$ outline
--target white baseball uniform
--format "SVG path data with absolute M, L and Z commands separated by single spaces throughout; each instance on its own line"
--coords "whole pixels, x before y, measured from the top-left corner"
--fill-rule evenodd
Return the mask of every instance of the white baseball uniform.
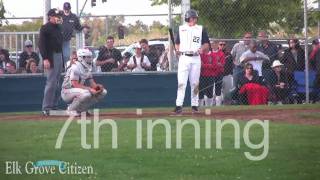
M 73 111 L 82 112 L 86 111 L 94 104 L 103 99 L 107 92 L 105 89 L 100 93 L 95 95 L 92 95 L 90 91 L 85 89 L 79 88 L 74 88 L 71 81 L 75 80 L 79 82 L 80 84 L 85 85 L 89 85 L 89 79 L 90 81 L 93 77 L 90 71 L 90 69 L 85 66 L 85 65 L 78 61 L 71 65 L 71 66 L 67 71 L 62 85 L 62 89 L 61 94 L 62 98 L 65 102 L 70 103 L 68 110 Z
M 209 43 L 209 39 L 207 33 L 201 25 L 190 26 L 187 24 L 179 26 L 179 33 L 176 39 L 176 44 L 179 44 L 179 50 L 181 54 L 178 65 L 178 86 L 177 93 L 176 106 L 183 106 L 185 95 L 185 90 L 187 85 L 188 77 L 190 82 L 191 90 L 191 106 L 198 106 L 199 82 L 200 73 L 201 67 L 201 60 L 198 51 L 204 43 Z

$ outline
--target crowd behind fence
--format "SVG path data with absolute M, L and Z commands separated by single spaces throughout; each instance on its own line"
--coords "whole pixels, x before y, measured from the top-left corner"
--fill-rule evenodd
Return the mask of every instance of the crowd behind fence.
M 207 52 L 212 59 L 211 65 L 216 66 L 218 62 L 216 52 L 219 51 L 223 52 L 223 66 L 221 72 L 215 68 L 211 70 L 219 73 L 217 74 L 213 73 L 215 77 L 214 80 L 201 76 L 199 88 L 200 100 L 200 105 L 205 106 L 236 104 L 284 104 L 301 103 L 305 102 L 305 84 L 307 80 L 304 73 L 305 67 L 299 67 L 304 65 L 304 43 L 302 39 L 272 39 L 268 40 L 268 46 L 263 47 L 263 40 L 261 36 L 254 37 L 249 33 L 252 36 L 246 39 L 246 33 L 242 39 L 211 39 L 211 47 L 212 54 Z M 1 38 L 3 42 L 11 42 L 9 48 L 16 51 L 10 51 L 10 57 L 8 57 L 16 63 L 7 66 L 7 74 L 24 73 L 33 74 L 44 73 L 41 63 L 33 60 L 26 64 L 24 71 L 21 71 L 21 59 L 20 54 L 26 50 L 25 42 L 29 41 L 34 42 L 31 50 L 41 57 L 38 52 L 37 43 L 38 34 L 35 32 L 32 33 L 20 34 L 9 33 L 9 37 Z M 118 47 L 122 53 L 123 59 L 119 61 L 116 68 L 104 72 L 96 63 L 99 53 L 99 47 L 91 48 L 94 55 L 93 73 L 102 73 L 106 72 L 110 73 L 129 72 L 150 72 L 144 70 L 140 71 L 127 68 L 122 65 L 129 63 L 131 57 L 137 53 L 141 47 L 141 42 L 131 44 L 127 48 Z M 309 89 L 312 103 L 319 101 L 319 67 L 320 55 L 318 55 L 318 41 L 314 39 L 313 43 L 309 43 L 310 48 L 310 75 L 309 79 L 310 85 Z M 250 51 L 251 43 L 256 44 L 257 50 L 268 56 L 269 60 L 261 65 L 261 69 L 255 69 L 252 63 L 244 63 L 237 67 L 239 64 L 234 65 L 237 47 L 246 43 L 246 50 L 237 58 L 240 58 L 246 51 Z M 169 71 L 168 44 L 168 39 L 156 39 L 148 42 L 153 55 L 158 59 L 154 71 L 159 71 L 164 72 Z M 177 59 L 173 59 L 175 66 L 174 72 L 177 66 Z M 17 71 L 11 70 L 12 66 L 16 66 Z M 251 74 L 246 71 L 251 68 L 253 70 Z M 301 63 L 292 67 L 293 62 Z M 269 46 L 277 50 L 274 51 L 268 49 Z M 295 52 L 291 51 L 293 47 L 298 51 Z M 4 53 L 1 50 L 0 55 Z M 205 59 L 203 55 L 201 59 Z M 247 96 L 251 96 L 250 100 Z M 294 46 L 292 45 L 294 40 Z

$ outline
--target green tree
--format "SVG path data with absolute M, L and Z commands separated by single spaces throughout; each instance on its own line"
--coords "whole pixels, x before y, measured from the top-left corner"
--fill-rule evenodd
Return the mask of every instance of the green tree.
M 3 24 L 4 19 L 7 25 L 9 23 L 5 20 L 5 16 L 4 15 L 6 11 L 5 10 L 4 5 L 2 0 L 0 0 L 0 28 Z
M 42 19 L 35 19 L 37 20 L 27 21 L 22 22 L 22 24 L 8 24 L 4 26 L 0 27 L 0 31 L 9 32 L 17 32 L 34 31 L 39 31 L 40 28 L 43 23 Z
M 146 34 L 150 31 L 149 30 L 148 26 L 143 23 L 142 21 L 138 20 L 134 23 L 136 24 L 129 24 L 128 27 L 128 33 L 139 34 Z
M 301 33 L 303 26 L 303 1 L 299 0 L 191 0 L 191 7 L 195 9 L 199 12 L 200 20 L 199 18 L 200 23 L 207 27 L 209 34 L 215 37 L 226 38 L 242 37 L 243 32 L 248 31 L 256 32 L 259 30 L 272 30 L 270 24 L 273 23 L 277 23 L 290 33 Z M 159 5 L 167 2 L 167 0 L 151 0 L 153 5 Z M 173 5 L 179 5 L 181 1 L 177 1 L 173 0 Z
M 88 25 L 90 28 L 90 36 L 88 40 L 88 44 L 90 44 L 94 46 L 100 46 L 105 44 L 106 38 L 106 37 L 110 35 L 115 37 L 116 39 L 117 35 L 117 30 L 118 26 L 122 24 L 124 21 L 124 17 L 122 16 L 109 16 L 107 17 L 107 22 L 105 18 L 97 18 L 98 17 L 92 18 L 87 18 L 89 17 L 84 18 L 83 23 L 84 24 Z M 106 21 L 108 24 L 108 30 L 106 30 Z M 89 14 L 83 14 L 86 15 L 91 15 Z
M 169 2 L 166 0 L 151 0 L 152 2 L 151 6 L 152 4 L 152 6 L 166 4 Z M 181 0 L 173 0 L 171 1 L 174 6 L 177 6 L 181 4 Z
M 162 24 L 158 21 L 153 21 L 153 22 L 150 27 L 149 26 L 150 31 L 156 31 L 160 33 L 164 34 L 168 32 L 168 27 Z

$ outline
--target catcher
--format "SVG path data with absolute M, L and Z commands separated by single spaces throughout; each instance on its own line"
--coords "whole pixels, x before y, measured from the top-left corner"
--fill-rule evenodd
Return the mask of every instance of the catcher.
M 106 96 L 107 92 L 103 85 L 99 84 L 95 82 L 91 73 L 92 63 L 92 52 L 87 49 L 79 49 L 77 52 L 78 60 L 73 63 L 67 70 L 66 74 L 63 81 L 61 94 L 62 98 L 66 103 L 70 103 L 67 109 L 67 113 L 72 116 L 79 116 L 81 112 L 86 112 L 87 115 L 89 115 L 88 110 L 91 106 L 95 104 L 101 100 Z

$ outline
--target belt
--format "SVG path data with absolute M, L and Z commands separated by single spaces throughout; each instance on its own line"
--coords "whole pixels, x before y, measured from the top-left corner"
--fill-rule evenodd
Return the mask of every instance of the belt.
M 193 57 L 194 56 L 199 56 L 199 53 L 197 52 L 181 52 L 182 55 Z

